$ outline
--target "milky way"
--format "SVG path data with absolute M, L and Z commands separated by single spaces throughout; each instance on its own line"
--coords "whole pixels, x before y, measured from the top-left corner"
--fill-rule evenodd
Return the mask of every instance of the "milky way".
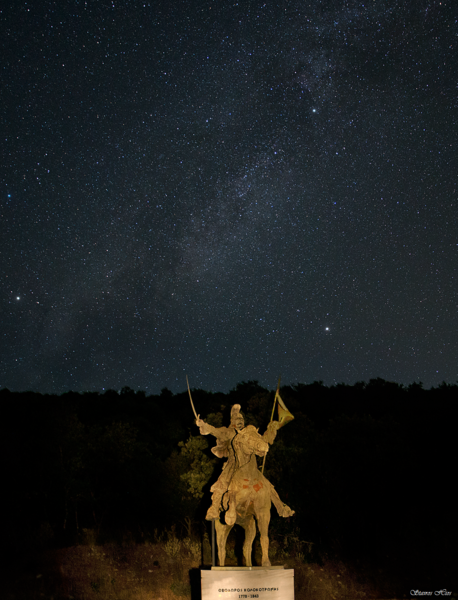
M 406 384 L 421 380 L 426 386 L 458 380 L 457 301 L 458 232 L 456 222 L 458 81 L 458 23 L 452 0 L 442 2 L 381 0 L 325 2 L 82 2 L 14 2 L 2 12 L 1 117 L 2 121 L 1 262 L 2 293 L 1 316 L 0 387 L 54 392 L 132 388 L 154 393 L 167 386 L 174 391 L 184 390 L 186 372 L 193 387 L 225 391 L 250 378 L 272 388 L 281 372 L 283 383 L 323 381 L 328 385 L 380 377 Z

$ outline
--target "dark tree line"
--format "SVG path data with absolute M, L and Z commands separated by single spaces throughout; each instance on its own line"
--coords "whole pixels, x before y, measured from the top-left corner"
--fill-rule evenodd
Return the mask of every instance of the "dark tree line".
M 427 556 L 444 565 L 456 561 L 457 505 L 455 489 L 458 386 L 444 384 L 426 391 L 419 383 L 406 387 L 379 379 L 365 383 L 327 387 L 320 382 L 283 387 L 280 394 L 296 419 L 281 430 L 267 457 L 265 473 L 285 501 L 296 510 L 296 517 L 287 521 L 274 517 L 271 528 L 280 535 L 292 527 L 298 536 L 326 552 L 344 556 L 371 555 L 375 560 L 409 553 L 413 560 L 424 561 Z M 202 521 L 209 502 L 208 489 L 222 467 L 209 450 L 213 440 L 199 436 L 186 392 L 175 394 L 166 389 L 154 397 L 124 387 L 120 393 L 110 390 L 104 393 L 67 393 L 59 396 L 9 392 L 6 388 L 0 392 L 3 490 L 6 501 L 3 545 L 9 555 L 27 544 L 74 543 L 84 529 L 93 529 L 102 538 L 128 531 L 141 540 L 156 530 L 191 521 Z M 248 424 L 253 424 L 263 432 L 270 418 L 274 393 L 249 380 L 226 394 L 193 390 L 194 403 L 200 415 L 216 425 L 228 424 L 231 404 L 240 403 Z

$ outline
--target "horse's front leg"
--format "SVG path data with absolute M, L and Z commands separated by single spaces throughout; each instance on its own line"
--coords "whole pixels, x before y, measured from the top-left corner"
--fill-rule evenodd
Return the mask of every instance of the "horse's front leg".
M 268 529 L 270 521 L 270 508 L 257 513 L 256 517 L 257 517 L 258 526 L 260 533 L 260 539 L 262 551 L 262 566 L 271 566 L 268 554 L 269 548 L 269 544 Z
M 245 566 L 252 566 L 252 546 L 256 533 L 256 526 L 255 521 L 253 516 L 248 516 L 244 524 L 245 534 L 245 539 L 243 549 L 243 553 L 245 560 Z
M 215 519 L 215 526 L 217 537 L 218 554 L 219 562 L 219 566 L 225 566 L 226 550 L 226 546 L 227 538 L 232 527 L 228 525 L 222 524 L 219 519 Z

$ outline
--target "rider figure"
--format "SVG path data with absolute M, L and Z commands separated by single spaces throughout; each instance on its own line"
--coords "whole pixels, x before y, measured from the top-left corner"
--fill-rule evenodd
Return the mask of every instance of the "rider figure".
M 279 421 L 270 421 L 266 432 L 261 436 L 253 425 L 245 426 L 243 416 L 240 411 L 240 405 L 234 404 L 231 410 L 231 423 L 229 427 L 213 427 L 197 417 L 196 423 L 202 435 L 213 434 L 216 438 L 217 444 L 211 451 L 219 458 L 227 458 L 220 476 L 211 489 L 212 493 L 212 504 L 207 513 L 206 520 L 218 519 L 221 510 L 228 510 L 226 517 L 226 523 L 229 520 L 235 523 L 236 498 L 235 500 L 236 490 L 231 488 L 231 484 L 234 473 L 243 465 L 239 465 L 234 446 L 238 449 L 237 455 L 246 457 L 247 462 L 255 454 L 262 457 L 268 452 L 269 446 L 275 439 L 279 425 Z M 271 488 L 271 499 L 280 515 L 285 517 L 291 516 L 295 513 L 281 501 L 274 487 L 259 472 L 259 474 Z

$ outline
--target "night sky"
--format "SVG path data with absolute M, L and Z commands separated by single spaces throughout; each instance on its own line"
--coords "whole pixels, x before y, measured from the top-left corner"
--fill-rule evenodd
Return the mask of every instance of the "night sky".
M 54 393 L 127 387 L 157 394 L 164 386 L 176 392 L 185 390 L 187 373 L 192 387 L 225 392 L 244 380 L 255 379 L 273 390 L 281 373 L 283 385 L 323 380 L 326 385 L 380 377 L 406 385 L 421 380 L 425 387 L 458 380 L 458 238 L 457 201 L 458 40 L 457 7 L 453 1 L 383 0 L 180 1 L 134 2 L 101 0 L 40 2 L 7 2 L 1 13 L 1 311 L 0 388 Z

